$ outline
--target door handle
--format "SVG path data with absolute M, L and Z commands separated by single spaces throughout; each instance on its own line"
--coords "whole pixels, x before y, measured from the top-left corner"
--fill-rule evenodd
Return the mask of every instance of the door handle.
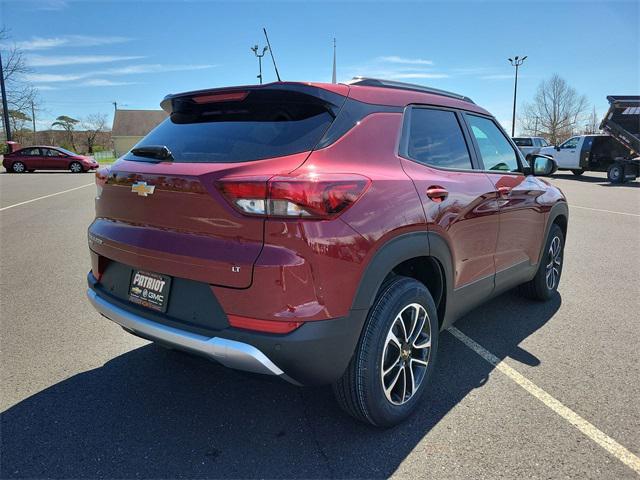
M 501 186 L 497 188 L 498 196 L 503 197 L 504 197 L 508 196 L 512 189 L 512 187 L 505 186 Z
M 440 186 L 431 186 L 426 190 L 426 194 L 428 198 L 437 203 L 441 202 L 447 198 L 449 193 L 446 189 Z

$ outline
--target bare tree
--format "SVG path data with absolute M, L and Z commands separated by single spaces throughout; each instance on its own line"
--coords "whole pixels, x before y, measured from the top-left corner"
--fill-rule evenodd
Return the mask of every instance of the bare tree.
M 9 31 L 5 26 L 0 29 L 0 41 L 4 44 L 6 51 L 3 55 L 3 73 L 7 95 L 8 110 L 11 112 L 19 112 L 29 117 L 31 113 L 31 106 L 38 103 L 37 91 L 25 78 L 25 74 L 29 73 L 30 69 L 27 64 L 24 56 L 22 50 L 15 45 L 11 46 L 6 45 L 9 35 Z M 0 103 L 0 113 L 2 107 Z
M 59 127 L 66 131 L 68 140 L 71 147 L 75 152 L 76 148 L 74 141 L 74 133 L 75 127 L 79 122 L 78 120 L 68 116 L 63 115 L 56 118 L 56 121 L 52 122 L 52 127 Z
M 599 132 L 600 121 L 596 110 L 594 105 L 592 112 L 589 116 L 585 125 L 584 132 L 586 134 L 595 134 Z
M 108 130 L 107 123 L 107 114 L 91 114 L 82 120 L 81 126 L 86 132 L 87 149 L 88 153 L 92 154 L 97 138 L 99 134 Z
M 556 145 L 576 132 L 587 108 L 587 100 L 585 96 L 580 94 L 563 79 L 555 73 L 551 78 L 542 81 L 537 89 L 533 102 L 524 104 L 520 118 L 520 125 L 525 134 L 536 134 L 544 136 L 551 144 Z

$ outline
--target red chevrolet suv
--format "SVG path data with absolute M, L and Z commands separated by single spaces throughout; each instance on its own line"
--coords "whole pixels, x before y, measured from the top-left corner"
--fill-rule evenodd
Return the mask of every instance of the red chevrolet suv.
M 171 115 L 109 169 L 97 171 L 96 218 L 87 232 L 92 262 L 87 295 L 96 310 L 134 335 L 201 355 L 232 368 L 278 376 L 295 384 L 332 384 L 339 404 L 352 416 L 380 427 L 402 422 L 415 408 L 433 375 L 440 332 L 473 307 L 516 285 L 531 298 L 545 300 L 555 294 L 561 273 L 569 209 L 562 193 L 540 177 L 555 170 L 553 159 L 537 155 L 527 165 L 515 145 L 491 115 L 464 96 L 420 86 L 358 77 L 350 85 L 288 82 L 197 91 L 167 96 L 160 105 Z

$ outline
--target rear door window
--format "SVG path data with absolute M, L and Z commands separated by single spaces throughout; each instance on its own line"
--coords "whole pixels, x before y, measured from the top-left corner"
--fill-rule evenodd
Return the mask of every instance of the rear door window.
M 40 149 L 38 148 L 27 148 L 22 150 L 17 154 L 21 155 L 26 156 L 40 156 Z
M 235 101 L 200 103 L 191 99 L 182 99 L 175 103 L 173 113 L 134 147 L 152 146 L 166 146 L 171 153 L 174 162 L 215 163 L 244 162 L 283 156 L 309 151 L 314 148 L 333 121 L 337 109 L 323 100 L 306 94 L 281 91 L 256 90 L 249 92 L 245 98 Z M 129 152 L 125 158 L 140 161 L 156 161 L 151 158 L 141 157 Z
M 455 112 L 451 111 L 416 107 L 411 111 L 406 143 L 406 150 L 405 155 L 410 159 L 422 164 L 438 168 L 472 170 L 472 164 L 471 159 L 463 133 Z
M 520 168 L 516 152 L 506 137 L 494 122 L 487 118 L 468 114 L 466 117 L 472 134 L 476 142 L 485 170 L 507 172 L 518 172 Z

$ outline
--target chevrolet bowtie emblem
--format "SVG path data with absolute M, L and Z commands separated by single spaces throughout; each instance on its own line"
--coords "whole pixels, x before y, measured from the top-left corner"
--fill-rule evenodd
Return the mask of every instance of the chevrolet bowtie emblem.
M 147 183 L 145 182 L 137 182 L 132 185 L 131 190 L 131 191 L 136 193 L 140 196 L 145 196 L 145 197 L 154 193 L 155 187 L 156 186 L 151 185 L 147 185 Z

